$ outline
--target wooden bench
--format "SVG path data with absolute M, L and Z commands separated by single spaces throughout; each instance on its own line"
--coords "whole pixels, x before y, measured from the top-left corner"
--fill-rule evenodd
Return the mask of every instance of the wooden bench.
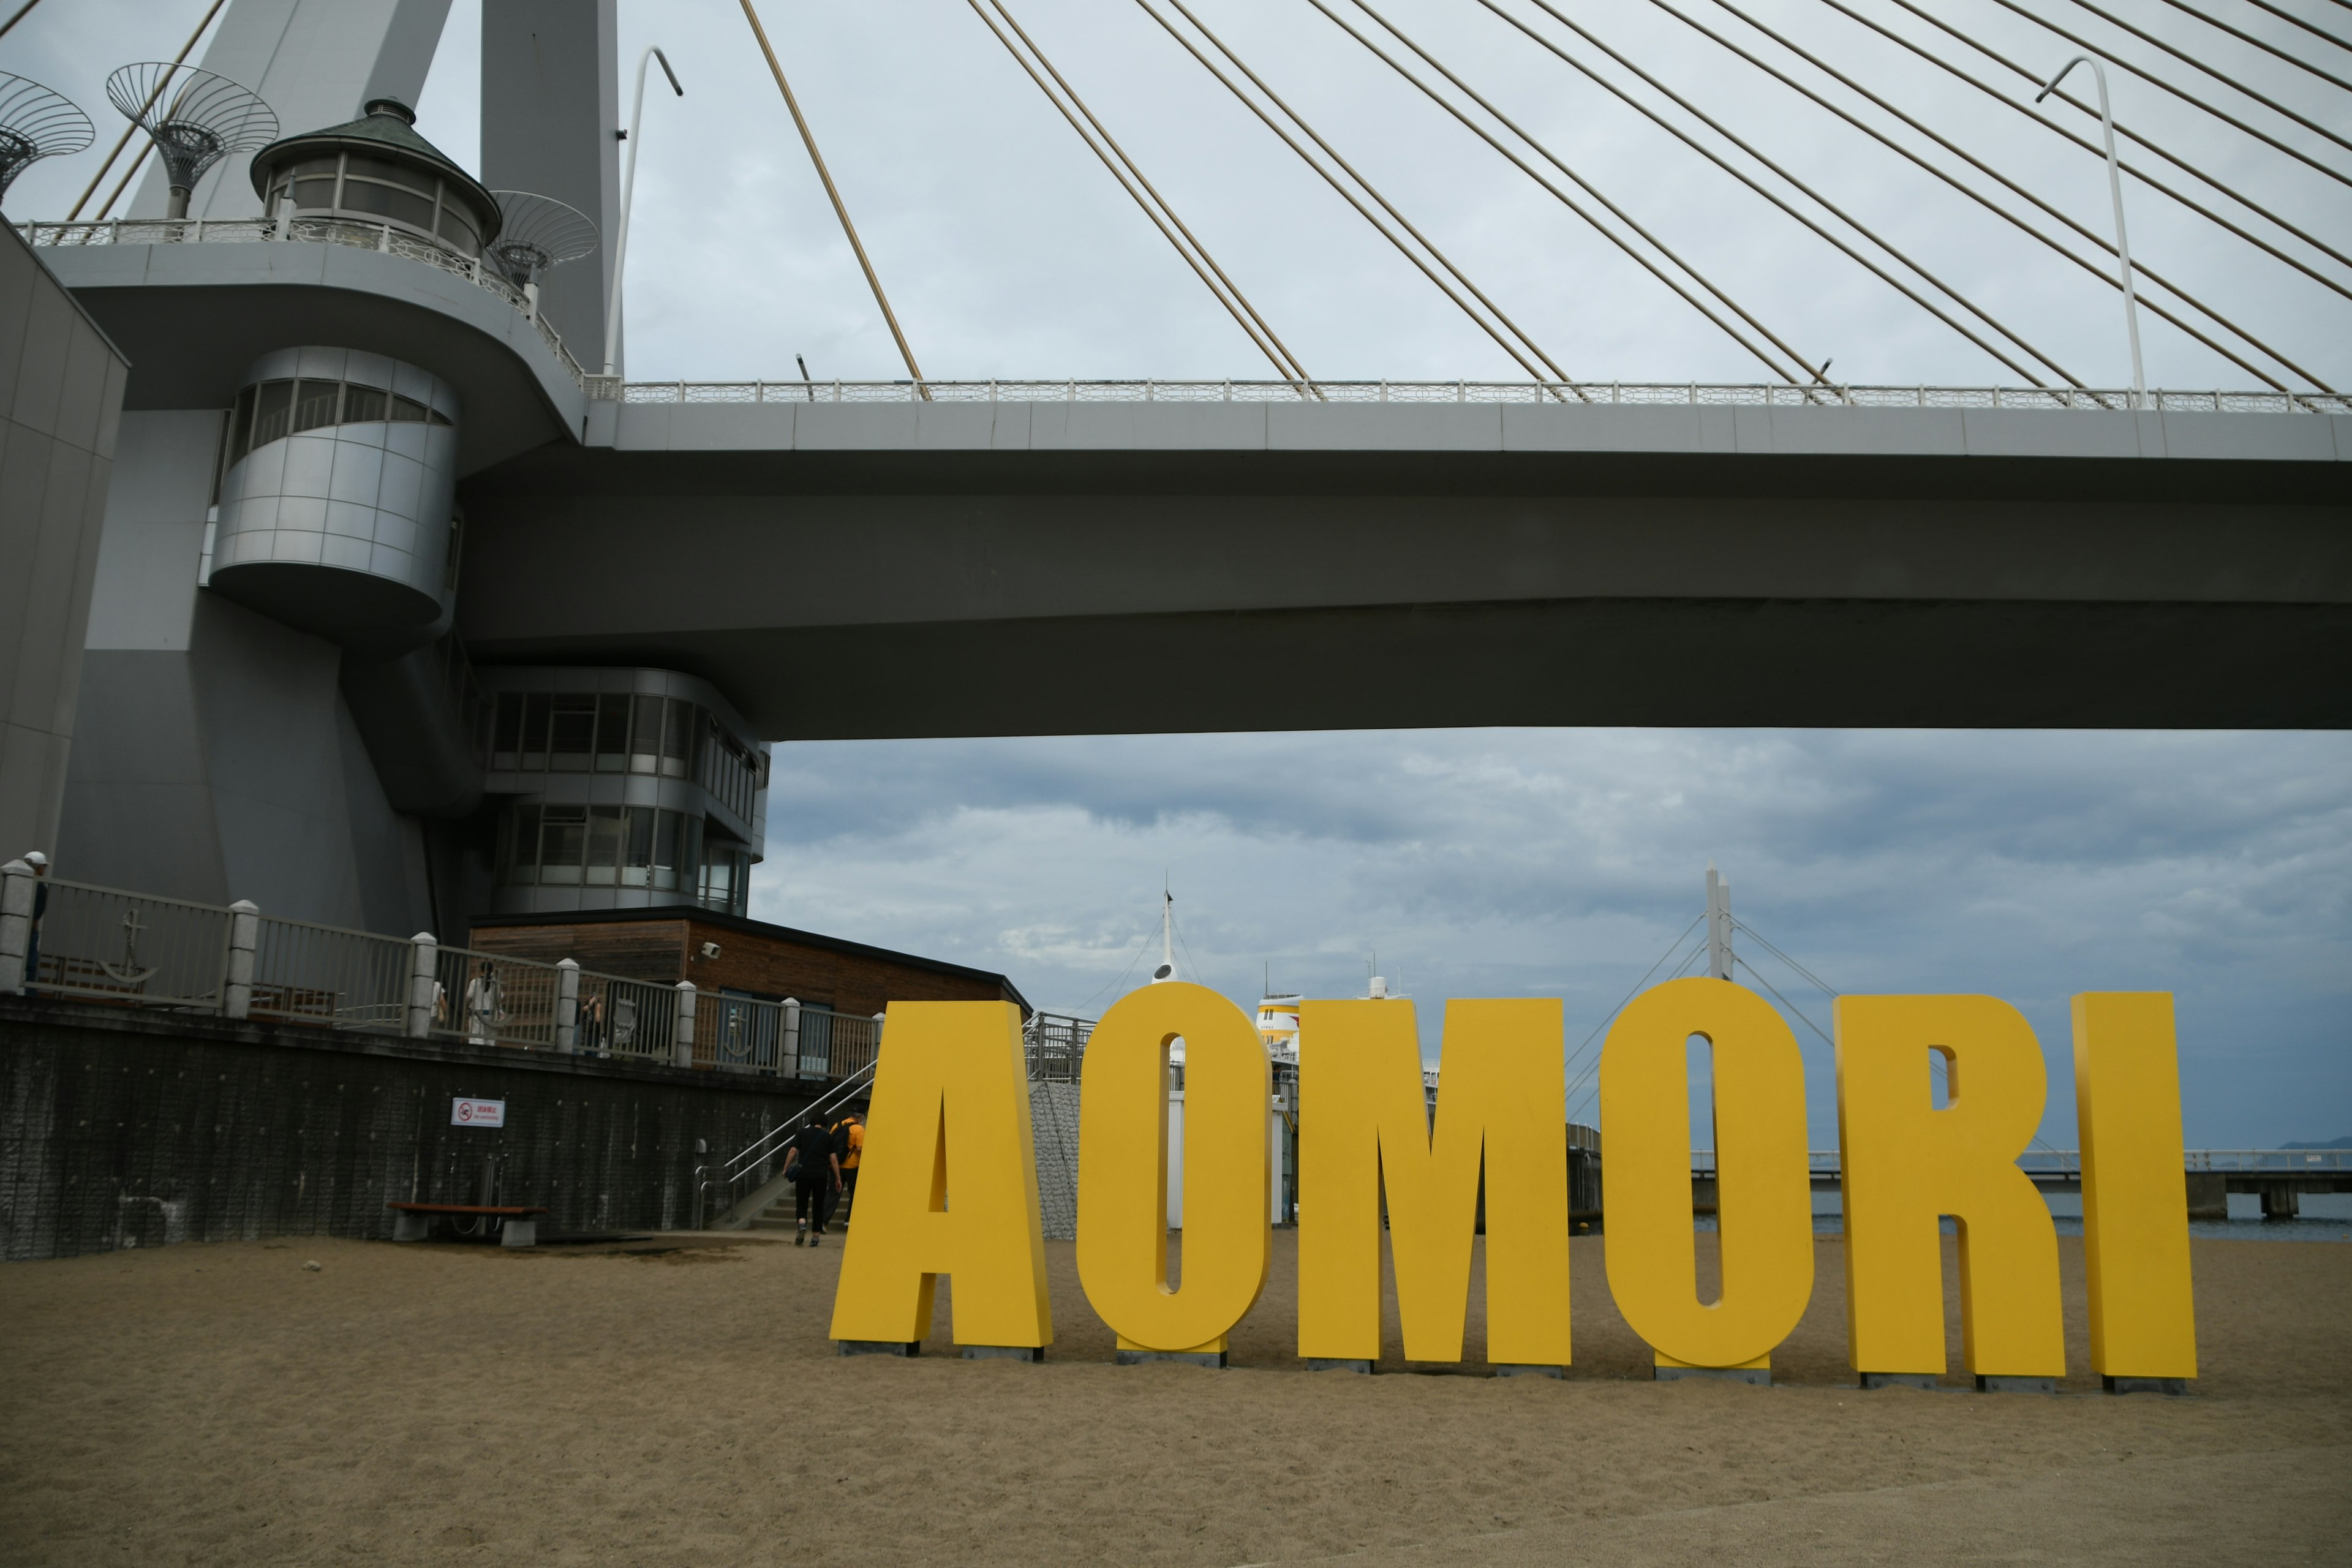
M 394 1241 L 421 1241 L 427 1237 L 434 1216 L 494 1216 L 500 1221 L 501 1246 L 513 1248 L 535 1246 L 537 1217 L 550 1212 L 543 1206 L 502 1206 L 393 1202 L 386 1206 L 396 1213 Z

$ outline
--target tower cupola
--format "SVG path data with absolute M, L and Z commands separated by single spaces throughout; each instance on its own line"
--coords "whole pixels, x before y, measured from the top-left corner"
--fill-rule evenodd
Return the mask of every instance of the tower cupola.
M 280 139 L 253 155 L 250 175 L 267 214 L 275 216 L 289 199 L 296 216 L 389 223 L 470 258 L 479 257 L 503 226 L 500 208 L 495 195 L 414 130 L 415 110 L 396 99 L 382 98 L 369 100 L 361 120 Z

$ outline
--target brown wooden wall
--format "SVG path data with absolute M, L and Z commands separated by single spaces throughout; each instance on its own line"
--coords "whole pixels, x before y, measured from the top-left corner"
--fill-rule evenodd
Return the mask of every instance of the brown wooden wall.
M 584 969 L 664 984 L 690 979 L 701 992 L 737 991 L 772 998 L 790 997 L 845 1013 L 870 1015 L 883 1011 L 890 1001 L 1015 1000 L 1009 988 L 979 977 L 945 973 L 929 968 L 685 920 L 485 927 L 472 931 L 474 949 L 553 963 L 570 956 Z M 721 955 L 709 961 L 697 955 L 703 942 L 719 942 Z

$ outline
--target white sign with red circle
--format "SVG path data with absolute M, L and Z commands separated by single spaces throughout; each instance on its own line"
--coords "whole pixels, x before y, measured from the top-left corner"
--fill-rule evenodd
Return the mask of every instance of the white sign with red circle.
M 505 1101 L 499 1100 L 453 1099 L 452 1125 L 499 1128 L 505 1124 Z

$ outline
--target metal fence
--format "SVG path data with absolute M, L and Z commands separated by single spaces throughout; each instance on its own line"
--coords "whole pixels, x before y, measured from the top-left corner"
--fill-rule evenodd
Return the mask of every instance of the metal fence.
M 147 1006 L 218 1011 L 223 1006 L 233 913 L 230 910 L 52 879 L 47 883 L 37 943 L 28 939 L 19 965 L 28 988 L 43 994 Z
M 2194 1171 L 2294 1174 L 2352 1172 L 2352 1148 L 2312 1150 L 2189 1150 L 2188 1168 Z
M 257 919 L 248 1016 L 269 1021 L 399 1034 L 407 1032 L 411 977 L 415 967 L 414 944 L 375 934 L 276 918 Z
M 2133 407 L 2134 393 L 2122 389 L 1899 386 L 1807 386 L 1769 384 L 1370 381 L 1344 382 L 1104 380 L 638 382 L 621 384 L 593 376 L 586 384 L 592 396 L 635 404 L 901 403 L 1295 403 L 1298 402 L 1739 407 L 1816 407 L 2116 412 Z M 2352 414 L 2352 395 L 2207 390 L 2150 390 L 2145 406 L 2165 412 Z
M 830 1008 L 735 995 L 583 970 L 570 960 L 553 963 L 268 916 L 247 902 L 222 908 L 37 877 L 24 861 L 0 868 L 0 993 L 26 992 L 131 1005 L 201 1011 L 246 1019 L 832 1082 L 870 1075 L 882 1033 L 882 1016 L 836 1014 Z
M 1035 1082 L 1078 1083 L 1086 1047 L 1096 1024 L 1095 1020 L 1041 1012 L 1032 1015 L 1024 1026 L 1024 1035 L 1029 1080 Z

